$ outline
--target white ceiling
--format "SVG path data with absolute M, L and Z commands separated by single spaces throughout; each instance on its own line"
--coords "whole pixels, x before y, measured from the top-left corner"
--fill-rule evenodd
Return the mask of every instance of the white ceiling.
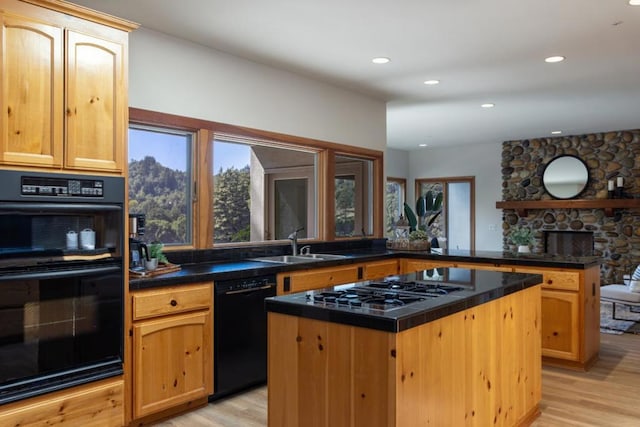
M 629 6 L 627 0 L 205 0 L 73 0 L 80 4 L 137 22 L 143 26 L 245 58 L 322 80 L 387 101 L 387 134 L 389 147 L 409 150 L 417 149 L 419 143 L 437 146 L 501 142 L 507 140 L 550 136 L 551 130 L 560 130 L 566 135 L 640 128 L 640 6 Z M 545 64 L 544 57 L 563 54 L 567 60 L 556 64 Z M 384 65 L 372 64 L 371 59 L 378 56 L 390 57 L 392 62 Z M 440 79 L 438 86 L 423 85 L 426 79 Z M 494 109 L 482 109 L 479 105 L 486 102 L 496 103 Z

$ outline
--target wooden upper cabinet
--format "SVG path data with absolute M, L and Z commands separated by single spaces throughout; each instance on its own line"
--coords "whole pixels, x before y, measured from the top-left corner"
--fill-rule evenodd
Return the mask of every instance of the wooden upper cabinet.
M 0 121 L 1 136 L 0 147 L 0 162 L 6 164 L 48 167 L 61 167 L 63 152 L 63 69 L 63 28 L 4 13 L 2 17 L 1 49 L 2 61 L 2 85 L 0 89 L 2 110 Z
M 65 112 L 67 133 L 66 140 L 65 167 L 73 169 L 82 169 L 112 171 L 118 172 L 123 170 L 124 156 L 124 141 L 126 137 L 125 90 L 123 70 L 123 45 L 73 31 L 67 31 L 67 99 Z
M 127 79 L 128 55 L 128 32 L 135 29 L 137 25 L 59 0 L 4 0 L 0 16 L 2 20 L 0 59 L 2 68 L 0 94 L 0 164 L 16 166 L 123 174 L 126 164 L 126 144 L 128 120 Z

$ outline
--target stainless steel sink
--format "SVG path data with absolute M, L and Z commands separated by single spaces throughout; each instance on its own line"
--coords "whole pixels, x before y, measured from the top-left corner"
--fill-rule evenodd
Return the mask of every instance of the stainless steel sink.
M 280 263 L 289 264 L 309 262 L 316 262 L 325 260 L 329 260 L 342 259 L 347 257 L 342 255 L 328 254 L 306 254 L 304 255 L 284 255 L 263 257 L 253 258 L 251 260 L 263 262 L 274 263 Z

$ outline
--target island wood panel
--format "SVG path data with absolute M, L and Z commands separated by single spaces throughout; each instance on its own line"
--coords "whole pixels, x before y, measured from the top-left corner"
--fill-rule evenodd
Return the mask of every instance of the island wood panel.
M 124 381 L 120 378 L 114 378 L 61 391 L 28 400 L 8 404 L 0 407 L 0 426 L 35 426 L 54 425 L 100 427 L 120 427 L 124 425 Z
M 390 357 L 390 334 L 383 332 L 273 313 L 269 313 L 269 377 L 268 409 L 270 426 L 303 426 L 307 427 L 356 426 L 387 427 L 393 420 L 393 412 L 389 408 L 392 402 L 389 390 L 394 376 L 388 366 Z M 278 377 L 278 381 L 270 380 Z
M 537 286 L 396 334 L 273 313 L 269 313 L 269 403 L 268 408 L 269 426 L 350 426 L 413 427 L 438 425 L 505 426 L 524 424 L 537 415 L 541 392 L 540 321 L 540 290 Z

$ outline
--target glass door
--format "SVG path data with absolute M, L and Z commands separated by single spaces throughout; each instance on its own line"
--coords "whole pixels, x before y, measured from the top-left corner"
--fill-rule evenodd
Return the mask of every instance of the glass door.
M 441 211 L 438 213 L 430 212 L 431 217 L 435 217 L 428 227 L 428 232 L 431 237 L 438 238 L 441 247 L 452 249 L 471 250 L 475 249 L 475 223 L 474 219 L 475 213 L 474 205 L 475 177 L 446 177 L 444 178 L 416 179 L 416 201 L 420 196 L 425 197 L 429 191 L 433 197 L 439 193 L 443 193 Z

